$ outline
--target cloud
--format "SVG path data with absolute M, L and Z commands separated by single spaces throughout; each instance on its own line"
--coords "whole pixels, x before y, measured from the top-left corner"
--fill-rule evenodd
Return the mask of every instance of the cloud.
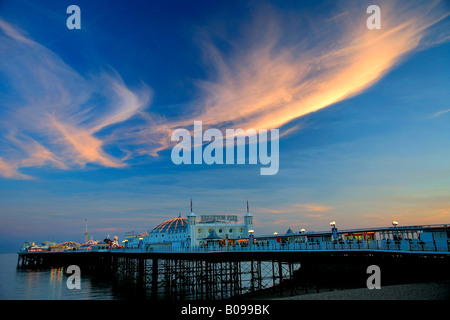
M 17 171 L 19 165 L 15 164 L 9 163 L 5 161 L 0 157 L 0 175 L 7 178 L 24 179 L 30 179 L 30 177 L 26 175 L 22 174 Z
M 67 169 L 67 167 L 59 157 L 54 154 L 49 150 L 41 144 L 35 140 L 29 137 L 19 134 L 16 132 L 10 132 L 6 138 L 13 143 L 17 150 L 22 152 L 22 159 L 18 162 L 20 167 L 25 167 L 42 166 L 48 164 L 61 169 Z
M 315 204 L 295 204 L 295 208 L 297 208 L 300 210 L 298 211 L 307 212 L 325 212 L 330 211 L 334 209 L 334 207 L 327 206 Z
M 119 74 L 113 70 L 84 77 L 74 70 L 49 49 L 25 36 L 23 31 L 5 21 L 0 19 L 0 64 L 2 75 L 8 80 L 7 93 L 0 98 L 3 106 L 1 123 L 2 143 L 6 150 L 12 150 L 7 159 L 2 159 L 0 175 L 7 178 L 21 178 L 28 177 L 18 172 L 22 167 L 40 167 L 48 165 L 67 170 L 82 167 L 89 163 L 116 168 L 126 166 L 121 160 L 105 152 L 105 146 L 114 142 L 101 137 L 102 132 L 114 126 L 120 125 L 137 115 L 149 105 L 152 95 L 151 89 L 144 85 L 140 89 L 132 90 L 126 86 Z
M 438 117 L 449 112 L 450 112 L 450 109 L 445 109 L 447 110 L 443 110 L 435 113 L 430 117 L 434 118 Z
M 219 128 L 279 128 L 295 119 L 330 106 L 363 92 L 371 87 L 409 55 L 424 48 L 431 27 L 448 16 L 449 12 L 441 1 L 401 2 L 384 1 L 380 4 L 382 11 L 382 30 L 370 30 L 365 26 L 368 16 L 362 8 L 365 4 L 359 2 L 345 2 L 346 6 L 327 17 L 310 22 L 311 26 L 300 24 L 309 21 L 301 13 L 289 15 L 267 6 L 256 12 L 248 26 L 240 30 L 240 38 L 229 39 L 223 34 L 216 35 L 206 33 L 202 45 L 204 52 L 206 70 L 212 70 L 208 79 L 196 81 L 199 91 L 199 98 L 193 102 L 188 114 L 182 114 L 178 119 L 161 123 L 161 132 L 170 132 L 176 128 L 192 125 L 194 120 L 202 120 L 204 125 Z M 162 149 L 170 144 L 167 137 L 160 140 Z M 439 33 L 439 29 L 432 31 Z
M 337 9 L 327 15 L 313 13 L 313 19 L 300 12 L 287 12 L 268 6 L 261 6 L 245 24 L 227 35 L 204 32 L 201 44 L 204 59 L 203 64 L 208 76 L 195 82 L 198 89 L 196 98 L 186 102 L 183 111 L 169 119 L 164 114 L 150 113 L 147 109 L 152 99 L 152 90 L 144 84 L 139 88 L 129 88 L 116 71 L 94 72 L 89 77 L 83 76 L 50 50 L 32 39 L 17 27 L 0 18 L 0 69 L 8 84 L 0 100 L 3 106 L 0 133 L 5 150 L 14 149 L 12 155 L 2 158 L 0 175 L 7 178 L 26 177 L 18 172 L 24 167 L 49 165 L 62 169 L 72 169 L 91 164 L 116 168 L 126 166 L 125 161 L 139 155 L 157 156 L 159 152 L 172 146 L 170 135 L 176 128 L 192 126 L 195 120 L 202 120 L 204 127 L 255 129 L 280 128 L 295 119 L 330 106 L 363 92 L 371 87 L 409 55 L 428 45 L 445 42 L 450 38 L 434 26 L 450 14 L 441 1 L 399 2 L 386 1 L 379 4 L 382 9 L 382 30 L 367 30 L 366 25 L 367 14 L 361 9 L 366 4 L 348 1 L 339 4 Z M 110 145 L 122 151 L 115 154 L 107 151 Z M 295 131 L 297 126 L 280 135 L 286 135 Z M 432 32 L 434 40 L 426 38 Z M 140 118 L 131 124 L 128 120 Z
M 253 30 L 243 40 L 249 44 L 243 52 L 230 59 L 221 55 L 212 44 L 204 45 L 213 57 L 218 76 L 214 80 L 202 82 L 204 111 L 198 118 L 207 123 L 217 123 L 217 118 L 226 123 L 231 121 L 244 128 L 277 128 L 296 118 L 334 104 L 361 92 L 371 86 L 390 70 L 407 54 L 417 48 L 425 34 L 425 29 L 449 14 L 430 11 L 433 4 L 424 3 L 422 7 L 412 8 L 392 8 L 388 2 L 382 4 L 383 10 L 383 28 L 376 31 L 365 28 L 366 16 L 354 11 L 321 26 L 316 31 L 319 35 L 324 34 L 324 38 L 311 40 L 304 34 L 295 45 L 282 45 L 281 41 L 283 30 L 282 17 L 278 17 L 272 11 L 258 15 L 254 24 L 257 28 L 266 25 L 261 31 Z M 335 32 L 329 33 L 328 28 L 336 27 Z
M 94 137 L 88 130 L 66 124 L 52 117 L 50 121 L 53 127 L 57 129 L 61 134 L 63 143 L 66 145 L 65 154 L 70 161 L 79 165 L 83 166 L 88 163 L 98 163 L 107 167 L 120 167 L 124 165 L 119 161 L 108 155 L 102 150 L 103 142 L 99 139 Z

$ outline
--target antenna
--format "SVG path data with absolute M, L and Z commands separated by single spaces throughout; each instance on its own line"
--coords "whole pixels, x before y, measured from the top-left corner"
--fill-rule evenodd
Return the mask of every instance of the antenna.
M 88 241 L 88 236 L 87 223 L 88 219 L 85 219 L 86 225 L 85 238 L 86 236 L 86 244 Z

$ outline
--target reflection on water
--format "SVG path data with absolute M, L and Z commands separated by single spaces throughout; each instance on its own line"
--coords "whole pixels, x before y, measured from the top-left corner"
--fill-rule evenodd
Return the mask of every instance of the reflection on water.
M 57 268 L 41 270 L 17 269 L 17 254 L 14 253 L 10 254 L 0 254 L 0 265 L 1 269 L 0 276 L 0 299 L 7 300 L 78 300 L 91 299 L 95 300 L 110 299 L 122 299 L 119 292 L 114 291 L 109 283 L 98 281 L 86 275 L 81 274 L 81 289 L 68 289 L 66 283 L 70 274 L 66 274 L 65 268 Z
M 288 265 L 279 266 L 269 261 L 260 261 L 259 277 L 253 281 L 253 265 L 249 262 L 242 262 L 239 266 L 239 281 L 234 273 L 236 268 L 230 266 L 230 269 L 220 269 L 217 265 L 209 266 L 210 279 L 222 280 L 213 284 L 204 279 L 203 268 L 198 269 L 194 268 L 197 263 L 191 261 L 188 269 L 193 271 L 180 277 L 179 263 L 172 266 L 169 261 L 164 265 L 158 267 L 158 287 L 154 290 L 148 287 L 137 290 L 133 283 L 127 281 L 118 286 L 116 281 L 112 285 L 112 279 L 100 279 L 81 272 L 81 289 L 68 289 L 67 282 L 72 273 L 67 274 L 66 268 L 36 269 L 17 268 L 17 254 L 12 254 L 0 254 L 0 299 L 17 300 L 88 300 L 147 299 L 151 298 L 164 299 L 203 299 L 204 295 L 214 299 L 225 299 L 231 297 L 237 289 L 240 294 L 244 294 L 254 289 L 264 289 L 276 285 L 279 281 L 273 274 L 280 274 L 278 268 L 288 268 Z M 298 270 L 300 264 L 292 264 L 293 270 Z M 283 270 L 282 274 L 285 278 L 290 270 Z M 170 267 L 175 268 L 169 273 Z

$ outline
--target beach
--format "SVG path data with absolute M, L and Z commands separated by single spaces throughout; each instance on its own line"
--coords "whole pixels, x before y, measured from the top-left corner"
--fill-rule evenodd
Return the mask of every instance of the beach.
M 438 281 L 434 282 L 381 286 L 381 289 L 369 289 L 365 288 L 353 289 L 338 290 L 316 293 L 305 294 L 281 298 L 274 298 L 274 300 L 450 300 L 450 281 Z

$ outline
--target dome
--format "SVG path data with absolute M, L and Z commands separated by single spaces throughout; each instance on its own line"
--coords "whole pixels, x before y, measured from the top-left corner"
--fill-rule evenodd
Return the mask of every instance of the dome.
M 186 218 L 183 218 L 179 217 L 174 219 L 168 220 L 160 224 L 154 228 L 151 232 L 152 233 L 176 232 L 183 232 L 187 231 L 187 229 L 188 223 Z
M 73 248 L 78 247 L 81 245 L 77 243 L 72 241 L 67 241 L 62 243 L 61 243 L 56 246 L 59 247 L 66 247 Z

